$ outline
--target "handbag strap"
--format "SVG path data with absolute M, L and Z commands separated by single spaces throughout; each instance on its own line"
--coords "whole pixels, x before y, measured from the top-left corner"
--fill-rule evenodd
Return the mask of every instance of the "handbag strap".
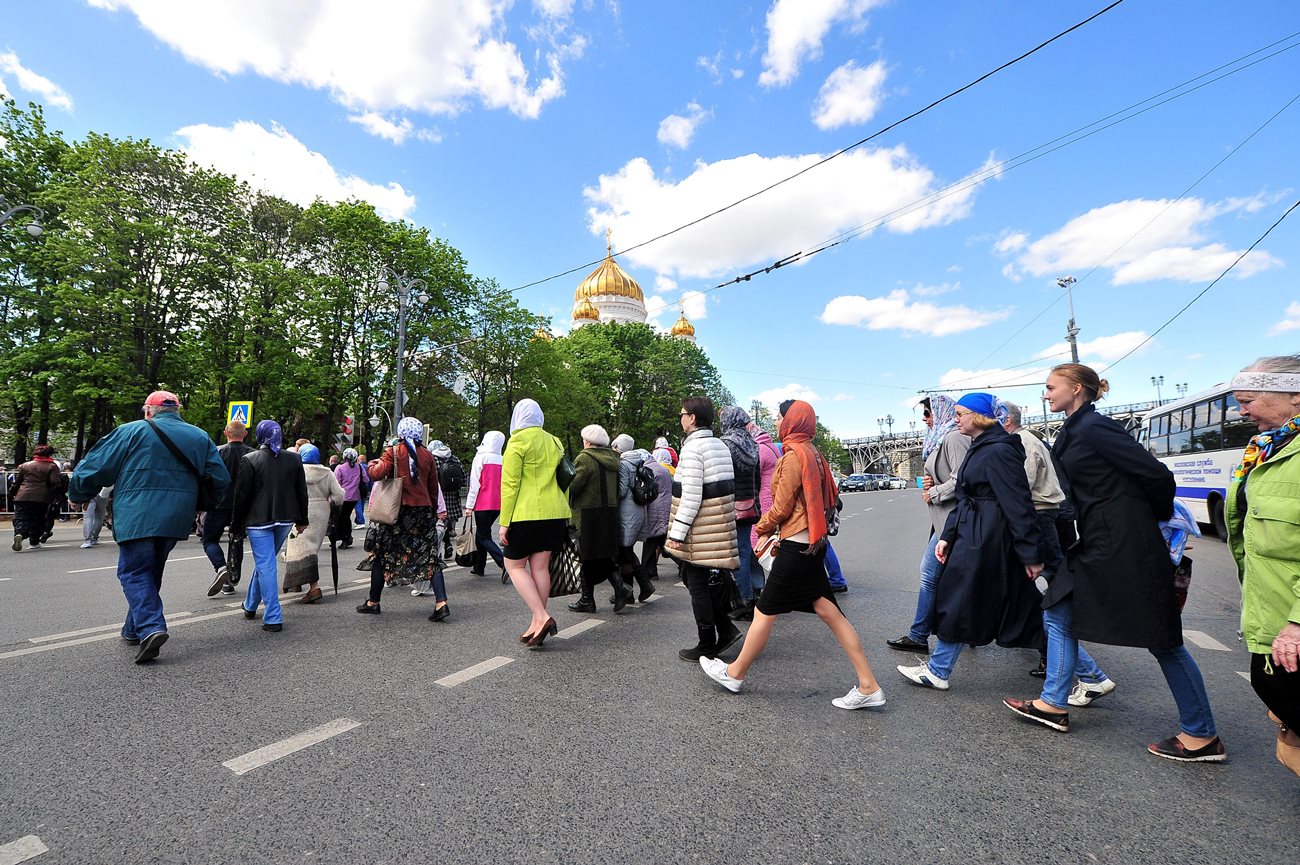
M 146 421 L 169 451 L 185 466 L 195 478 L 202 482 L 203 477 L 194 465 L 183 453 L 178 447 L 161 429 L 153 419 L 146 419 Z

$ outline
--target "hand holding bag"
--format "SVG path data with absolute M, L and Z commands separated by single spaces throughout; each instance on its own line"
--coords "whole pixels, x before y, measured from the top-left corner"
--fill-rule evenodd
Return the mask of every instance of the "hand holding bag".
M 473 556 L 477 549 L 474 525 L 474 517 L 471 511 L 465 514 L 458 532 L 453 541 L 453 548 L 457 565 L 468 567 L 473 565 Z
M 780 538 L 775 532 L 763 538 L 753 552 L 760 566 L 765 572 L 770 574 L 774 559 L 779 548 Z
M 398 450 L 395 446 L 391 451 L 393 467 L 392 477 L 373 481 L 366 511 L 366 521 L 385 525 L 396 525 L 401 506 L 402 490 L 401 463 L 406 460 L 398 454 Z

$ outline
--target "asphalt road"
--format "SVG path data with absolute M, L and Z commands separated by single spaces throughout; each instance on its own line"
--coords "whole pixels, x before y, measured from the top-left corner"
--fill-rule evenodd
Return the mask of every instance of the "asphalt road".
M 963 653 L 946 694 L 912 687 L 893 668 L 913 659 L 883 646 L 910 623 L 926 521 L 916 491 L 847 494 L 844 527 L 835 544 L 851 586 L 841 604 L 860 632 L 889 700 L 884 709 L 846 712 L 829 703 L 853 684 L 852 670 L 824 626 L 813 616 L 785 616 L 739 696 L 724 692 L 675 653 L 695 640 L 687 594 L 664 564 L 658 601 L 612 615 L 602 590 L 596 616 L 574 614 L 552 601 L 563 637 L 532 653 L 516 642 L 528 615 L 492 565 L 485 579 L 449 572 L 450 621 L 429 623 L 432 600 L 389 589 L 381 616 L 357 616 L 365 575 L 352 569 L 361 551 L 345 551 L 341 593 L 316 606 L 287 605 L 283 633 L 267 634 L 228 605 L 239 598 L 204 596 L 210 571 L 196 538 L 177 544 L 164 581 L 171 636 L 157 663 L 139 666 L 116 635 L 125 606 L 114 575 L 115 546 L 79 550 L 79 525 L 62 525 L 47 549 L 0 552 L 0 779 L 0 864 L 33 863 L 610 863 L 974 863 L 979 862 L 1222 863 L 1295 861 L 1300 783 L 1273 759 L 1273 730 L 1243 675 L 1249 658 L 1237 637 L 1237 587 L 1225 546 L 1213 540 L 1195 542 L 1196 570 L 1183 626 L 1205 675 L 1230 762 L 1184 766 L 1148 756 L 1145 744 L 1176 732 L 1176 711 L 1154 660 L 1142 650 L 1089 646 L 1119 690 L 1073 716 L 1068 736 L 1026 723 L 1000 706 L 1002 696 L 1032 696 L 1034 652 L 986 647 Z

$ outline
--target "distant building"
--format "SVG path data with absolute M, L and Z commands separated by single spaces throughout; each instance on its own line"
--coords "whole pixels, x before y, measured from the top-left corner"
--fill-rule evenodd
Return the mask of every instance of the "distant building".
M 576 328 L 594 322 L 645 322 L 648 316 L 643 292 L 639 284 L 622 269 L 612 258 L 611 232 L 607 231 L 607 256 L 596 269 L 575 289 L 572 317 L 572 327 Z

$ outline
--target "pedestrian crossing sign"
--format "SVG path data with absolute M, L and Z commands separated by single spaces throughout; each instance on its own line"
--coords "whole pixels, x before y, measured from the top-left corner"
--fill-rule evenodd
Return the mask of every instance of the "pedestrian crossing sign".
M 249 427 L 251 421 L 253 405 L 253 401 L 233 401 L 228 404 L 227 423 L 238 422 L 243 424 Z

